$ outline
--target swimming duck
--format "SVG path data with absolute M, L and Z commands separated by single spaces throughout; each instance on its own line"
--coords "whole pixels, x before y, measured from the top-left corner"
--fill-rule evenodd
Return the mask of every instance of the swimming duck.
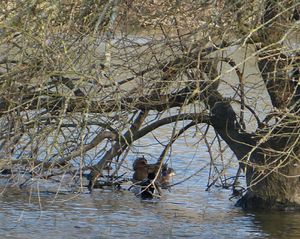
M 169 184 L 171 180 L 175 174 L 175 172 L 173 168 L 171 168 L 167 167 L 164 171 L 162 171 L 160 180 L 160 184 L 162 187 L 163 188 L 169 185 Z
M 160 187 L 166 188 L 169 183 L 171 179 L 175 174 L 174 170 L 168 167 L 167 164 L 160 165 L 160 163 L 148 164 L 147 160 L 143 156 L 142 158 L 138 158 L 134 161 L 133 166 L 134 173 L 133 176 L 133 182 L 140 186 L 137 188 L 139 189 L 135 188 L 134 192 L 137 192 L 136 195 L 140 195 L 142 199 L 149 199 L 153 198 L 155 190 L 160 194 Z M 156 177 L 156 180 L 153 184 L 153 181 Z M 155 175 L 160 171 L 158 176 Z
M 148 164 L 146 159 L 142 157 L 143 158 L 138 158 L 134 161 L 133 166 L 134 173 L 133 176 L 133 182 L 140 182 L 144 180 L 148 179 Z

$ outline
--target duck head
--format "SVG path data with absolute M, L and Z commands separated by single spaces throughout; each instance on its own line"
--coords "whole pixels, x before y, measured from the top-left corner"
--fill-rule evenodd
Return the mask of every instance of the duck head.
M 166 186 L 168 185 L 175 174 L 175 172 L 173 168 L 167 168 L 163 171 L 162 171 L 161 175 L 161 179 L 160 182 L 162 186 Z
M 144 158 L 138 158 L 134 161 L 133 166 L 134 173 L 133 176 L 133 181 L 135 182 L 142 181 L 146 179 L 148 179 L 148 167 L 147 160 Z

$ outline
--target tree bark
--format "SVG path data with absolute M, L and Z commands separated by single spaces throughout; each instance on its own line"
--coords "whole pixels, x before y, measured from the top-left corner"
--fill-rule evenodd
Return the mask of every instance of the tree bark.
M 292 80 L 287 69 L 291 61 L 287 55 L 282 54 L 281 49 L 283 49 L 282 40 L 286 31 L 286 24 L 290 21 L 289 14 L 289 9 L 292 3 L 286 0 L 284 11 L 278 1 L 271 0 L 265 2 L 265 11 L 261 21 L 262 27 L 259 33 L 262 44 L 258 62 L 258 66 L 270 97 L 273 105 L 277 110 L 278 114 L 274 126 L 270 126 L 256 131 L 255 135 L 251 135 L 240 130 L 236 125 L 236 116 L 230 105 L 223 103 L 217 103 L 212 110 L 213 115 L 212 120 L 212 124 L 218 133 L 227 143 L 239 160 L 247 161 L 246 174 L 246 180 L 248 189 L 246 194 L 236 204 L 247 209 L 270 208 L 300 208 L 300 185 L 299 181 L 300 171 L 299 159 L 300 147 L 300 142 L 299 137 L 300 133 L 299 114 L 298 108 L 299 100 L 296 93 L 297 87 Z

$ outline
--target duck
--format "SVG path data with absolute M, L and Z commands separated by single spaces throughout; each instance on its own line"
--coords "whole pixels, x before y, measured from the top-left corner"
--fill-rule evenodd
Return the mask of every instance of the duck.
M 148 161 L 143 157 L 136 159 L 133 164 L 133 168 L 134 172 L 133 177 L 133 181 L 137 186 L 134 191 L 136 195 L 140 195 L 141 199 L 152 199 L 154 196 L 156 190 L 160 195 L 160 187 L 165 188 L 168 186 L 170 181 L 175 174 L 174 168 L 171 168 L 166 164 L 161 165 L 160 163 L 148 164 Z M 157 180 L 153 183 L 154 178 Z M 158 176 L 157 175 L 158 172 L 160 172 Z
M 175 174 L 175 170 L 173 168 L 169 167 L 168 168 L 168 164 L 164 164 L 161 166 L 160 167 L 160 163 L 155 163 L 157 164 L 148 164 L 148 175 L 151 175 L 154 179 L 156 176 L 158 171 L 160 170 L 160 172 L 158 176 L 157 177 L 157 181 L 159 185 L 164 187 L 168 185 Z M 154 176 L 154 177 L 152 176 L 153 174 Z M 159 168 L 161 167 L 161 169 Z
M 172 179 L 175 175 L 175 170 L 173 168 L 169 167 L 168 167 L 163 171 L 162 171 L 160 180 L 160 184 L 162 188 L 166 188 L 170 183 Z
M 134 161 L 133 166 L 134 173 L 133 176 L 133 181 L 134 183 L 141 182 L 148 179 L 148 164 L 147 160 L 143 157 L 142 158 L 138 158 Z
M 135 159 L 132 166 L 134 171 L 133 178 L 133 183 L 135 184 L 131 189 L 135 194 L 135 195 L 140 197 L 143 200 L 148 199 L 152 199 L 154 198 L 155 190 L 154 182 L 153 184 L 152 181 L 155 177 L 156 174 L 154 172 L 150 165 L 149 167 L 148 161 L 143 157 L 142 157 Z

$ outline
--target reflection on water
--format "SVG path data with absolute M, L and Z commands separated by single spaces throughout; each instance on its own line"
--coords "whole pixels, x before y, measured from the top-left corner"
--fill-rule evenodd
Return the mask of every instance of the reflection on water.
M 300 213 L 298 212 L 286 211 L 288 212 L 278 212 L 274 211 L 276 212 L 262 213 L 255 213 L 257 214 L 253 215 L 254 223 L 260 225 L 261 228 L 266 232 L 271 235 L 273 235 L 268 238 L 278 238 L 282 239 L 286 238 L 293 239 L 299 239 L 300 237 L 300 224 L 299 226 L 300 218 Z

